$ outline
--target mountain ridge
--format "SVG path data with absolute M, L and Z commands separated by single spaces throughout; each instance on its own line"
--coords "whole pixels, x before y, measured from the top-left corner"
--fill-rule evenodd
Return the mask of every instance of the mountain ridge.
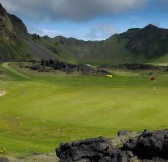
M 40 37 L 38 34 L 29 34 L 26 26 L 21 19 L 14 15 L 10 14 L 5 10 L 1 4 L 0 5 L 0 45 L 0 61 L 23 61 L 47 59 L 57 59 L 74 63 L 106 64 L 136 63 L 143 63 L 155 61 L 162 58 L 166 58 L 168 54 L 168 29 L 162 29 L 150 24 L 143 28 L 136 28 L 128 29 L 125 33 L 115 34 L 105 40 L 97 41 L 89 41 L 79 40 L 75 38 L 66 38 L 62 36 L 58 36 L 54 38 L 50 38 L 47 36 Z

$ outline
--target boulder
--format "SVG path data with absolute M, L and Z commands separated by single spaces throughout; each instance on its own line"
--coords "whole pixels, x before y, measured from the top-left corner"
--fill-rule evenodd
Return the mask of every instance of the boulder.
M 103 137 L 87 139 L 85 140 L 72 142 L 68 143 L 64 143 L 60 144 L 60 147 L 56 149 L 56 153 L 59 158 L 60 158 L 60 162 L 131 162 L 135 161 L 146 162 L 167 162 L 168 160 L 168 130 L 152 131 L 145 130 L 143 133 L 135 135 L 135 132 L 132 132 L 132 138 L 131 135 L 131 131 L 130 131 L 123 130 L 118 132 L 118 138 L 122 138 L 125 137 L 123 141 L 125 142 L 121 145 L 117 145 L 113 142 L 118 141 L 116 137 L 116 139 L 103 138 Z M 127 139 L 129 135 L 130 137 L 131 138 Z
M 133 152 L 133 154 L 141 158 L 142 159 L 152 159 L 157 157 L 162 158 L 168 160 L 168 130 L 156 131 L 149 131 L 145 130 L 142 134 L 135 138 L 131 139 L 130 139 L 124 144 L 123 149 L 124 150 L 129 150 Z
M 122 151 L 113 147 L 111 143 L 111 139 L 100 137 L 96 138 L 93 138 L 80 141 L 73 142 L 69 143 L 64 143 L 60 144 L 60 147 L 56 149 L 56 153 L 59 158 L 60 158 L 60 162 L 117 162 L 115 161 L 121 162 L 125 162 L 129 161 L 132 157 L 132 153 L 128 151 Z
M 57 60 L 46 60 L 42 59 L 40 63 L 34 64 L 31 66 L 28 67 L 32 69 L 33 70 L 37 70 L 41 72 L 44 72 L 49 71 L 48 69 L 52 70 L 56 70 L 61 71 L 68 73 L 75 73 L 75 72 L 86 75 L 99 75 L 104 76 L 108 74 L 111 74 L 105 70 L 94 68 L 91 67 L 86 65 L 80 64 L 73 64 Z M 47 71 L 46 69 L 47 68 Z

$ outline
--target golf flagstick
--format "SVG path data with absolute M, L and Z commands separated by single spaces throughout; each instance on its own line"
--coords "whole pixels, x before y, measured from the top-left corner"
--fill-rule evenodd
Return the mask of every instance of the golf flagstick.
M 155 77 L 151 77 L 150 80 L 153 81 L 153 88 L 154 94 L 155 96 L 156 88 L 156 84 Z
M 155 78 L 153 82 L 154 88 L 154 94 L 155 96 L 156 88 L 156 84 L 155 86 L 156 83 Z

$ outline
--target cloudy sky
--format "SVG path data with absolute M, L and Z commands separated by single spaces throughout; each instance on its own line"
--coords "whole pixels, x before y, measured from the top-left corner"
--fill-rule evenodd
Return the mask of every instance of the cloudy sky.
M 53 37 L 60 35 L 67 37 L 74 37 L 79 39 L 90 40 L 100 40 L 105 39 L 109 37 L 115 33 L 120 33 L 125 31 L 130 28 L 139 27 L 143 27 L 149 24 L 153 24 L 159 27 L 168 28 L 168 0 L 0 0 L 0 3 L 6 8 L 8 12 L 14 14 L 23 20 L 27 27 L 30 33 L 36 33 L 40 35 L 47 35 Z

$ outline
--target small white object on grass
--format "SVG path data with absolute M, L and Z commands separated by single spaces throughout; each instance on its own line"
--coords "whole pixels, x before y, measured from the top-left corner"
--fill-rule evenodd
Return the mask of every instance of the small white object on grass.
M 0 97 L 6 95 L 7 92 L 3 90 L 0 90 Z

